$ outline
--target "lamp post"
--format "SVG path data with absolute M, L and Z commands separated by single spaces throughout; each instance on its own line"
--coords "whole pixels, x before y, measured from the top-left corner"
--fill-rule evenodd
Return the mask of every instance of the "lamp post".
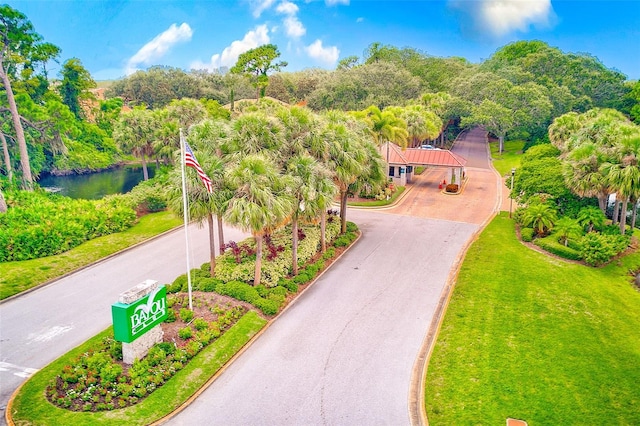
M 510 201 L 509 214 L 509 218 L 513 217 L 512 216 L 512 212 L 513 194 L 513 188 L 514 182 L 515 168 L 512 168 L 511 171 L 511 175 L 510 194 Z

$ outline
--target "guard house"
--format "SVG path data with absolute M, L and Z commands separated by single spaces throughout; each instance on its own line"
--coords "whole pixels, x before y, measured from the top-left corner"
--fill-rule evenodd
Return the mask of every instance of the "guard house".
M 420 166 L 444 167 L 449 168 L 447 182 L 461 184 L 465 171 L 466 159 L 448 150 L 438 149 L 431 149 L 411 148 L 403 149 L 399 146 L 391 142 L 387 142 L 380 147 L 379 151 L 383 159 L 387 162 L 389 169 L 389 176 L 395 185 L 404 186 L 412 181 L 415 167 Z

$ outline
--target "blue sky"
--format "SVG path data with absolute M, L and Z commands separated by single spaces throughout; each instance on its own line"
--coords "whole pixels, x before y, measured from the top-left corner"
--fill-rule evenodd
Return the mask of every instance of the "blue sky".
M 223 66 L 232 67 L 240 53 L 266 43 L 277 44 L 282 60 L 289 62 L 284 71 L 295 71 L 312 67 L 334 69 L 340 59 L 354 55 L 362 58 L 364 51 L 373 41 L 398 47 L 411 47 L 430 55 L 442 57 L 459 56 L 476 63 L 488 58 L 501 46 L 517 40 L 541 40 L 568 53 L 587 53 L 597 57 L 609 68 L 615 68 L 634 80 L 640 78 L 640 0 L 424 0 L 420 1 L 344 0 L 242 0 L 238 1 L 188 0 L 31 0 L 10 2 L 10 6 L 25 14 L 45 41 L 53 43 L 62 49 L 61 62 L 74 57 L 79 59 L 95 80 L 114 79 L 153 65 L 167 65 L 184 69 L 212 69 Z M 54 63 L 49 73 L 57 75 L 61 67 Z

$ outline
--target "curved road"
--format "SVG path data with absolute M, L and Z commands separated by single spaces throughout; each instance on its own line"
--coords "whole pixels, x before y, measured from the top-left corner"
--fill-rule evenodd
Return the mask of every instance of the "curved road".
M 434 316 L 441 294 L 460 253 L 480 227 L 497 209 L 499 197 L 498 177 L 489 166 L 485 133 L 478 129 L 469 132 L 453 149 L 467 158 L 469 179 L 462 195 L 454 196 L 441 194 L 437 185 L 445 171 L 436 169 L 419 177 L 414 187 L 396 207 L 386 210 L 349 210 L 348 219 L 358 223 L 363 232 L 362 239 L 283 314 L 187 408 L 167 422 L 172 425 L 405 425 L 411 424 L 409 405 L 413 369 Z
M 468 181 L 463 193 L 457 196 L 442 195 L 436 188 L 444 171 L 436 169 L 420 176 L 398 206 L 383 211 L 349 210 L 349 220 L 358 223 L 363 233 L 361 240 L 294 303 L 207 389 L 190 406 L 170 420 L 170 424 L 269 425 L 273 424 L 304 425 L 318 424 L 343 425 L 410 424 L 409 403 L 411 377 L 443 290 L 461 253 L 483 222 L 495 213 L 500 189 L 499 179 L 488 165 L 485 133 L 475 129 L 455 144 L 454 150 L 468 159 L 467 168 Z M 33 372 L 110 325 L 110 306 L 121 292 L 148 278 L 168 283 L 184 271 L 184 233 L 176 231 L 0 305 L 0 405 L 4 408 L 12 392 Z M 208 261 L 207 231 L 191 228 L 193 266 Z M 244 237 L 238 230 L 228 229 L 225 238 L 238 240 Z

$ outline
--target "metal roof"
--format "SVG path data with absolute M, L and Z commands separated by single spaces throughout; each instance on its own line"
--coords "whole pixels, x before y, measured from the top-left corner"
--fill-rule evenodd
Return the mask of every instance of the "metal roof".
M 464 167 L 467 161 L 466 159 L 448 150 L 438 149 L 427 149 L 411 148 L 403 149 L 397 145 L 392 143 L 385 143 L 380 147 L 379 151 L 383 159 L 387 160 L 388 153 L 388 163 L 391 165 L 433 166 L 454 167 Z

